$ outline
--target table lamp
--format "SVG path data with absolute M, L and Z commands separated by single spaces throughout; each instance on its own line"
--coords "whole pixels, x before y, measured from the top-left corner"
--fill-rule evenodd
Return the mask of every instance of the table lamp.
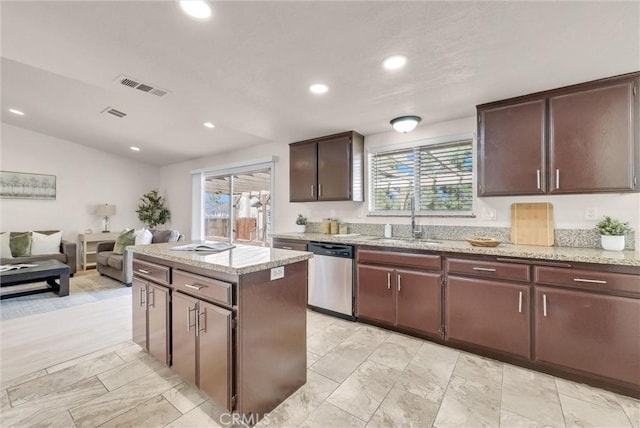
M 116 205 L 103 204 L 105 205 L 98 205 L 96 212 L 96 216 L 103 217 L 104 221 L 104 227 L 102 233 L 106 233 L 110 232 L 109 227 L 109 218 L 116 214 Z

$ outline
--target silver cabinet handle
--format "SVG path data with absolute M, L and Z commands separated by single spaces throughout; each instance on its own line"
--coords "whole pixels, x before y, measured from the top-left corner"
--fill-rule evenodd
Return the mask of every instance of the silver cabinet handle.
M 138 269 L 138 272 L 145 274 L 150 274 L 151 272 L 151 271 L 143 269 Z
M 187 307 L 187 331 L 190 332 L 191 327 L 193 327 L 197 325 L 197 321 L 196 319 L 196 324 L 192 325 L 190 319 L 191 321 L 191 319 L 190 315 L 192 311 L 194 312 L 197 310 L 196 307 L 192 308 L 191 307 Z
M 390 282 L 391 278 L 391 274 L 389 271 L 387 274 L 387 286 L 389 290 L 390 288 L 391 284 Z
M 496 272 L 496 269 L 494 268 L 489 268 L 477 267 L 473 267 L 473 270 L 476 271 L 492 272 Z
M 140 305 L 138 306 L 143 307 L 145 304 L 145 300 L 144 296 L 146 295 L 146 291 L 144 287 L 141 287 L 140 290 Z
M 314 186 L 314 184 L 311 184 L 311 197 L 315 197 Z
M 189 284 L 184 284 L 185 287 L 197 290 L 202 290 L 200 289 L 208 287 L 206 285 L 202 285 L 194 284 L 195 285 Z
M 197 332 L 202 332 L 206 333 L 206 311 L 202 310 L 204 311 L 198 313 L 198 328 Z M 203 316 L 204 318 L 202 322 L 200 321 L 200 317 Z M 200 327 L 203 326 L 203 328 Z
M 547 297 L 544 293 L 543 295 L 543 316 L 546 317 L 547 317 Z
M 153 288 L 149 287 L 147 291 L 147 300 L 148 302 L 147 307 L 155 307 L 155 291 Z M 151 298 L 149 297 L 153 297 L 153 303 L 151 303 Z
M 292 250 L 292 247 L 284 246 L 283 245 L 282 249 Z
M 321 197 L 323 193 L 323 188 L 321 184 L 318 184 L 318 189 L 319 191 L 318 196 Z
M 537 183 L 537 189 L 541 189 L 541 176 L 539 168 L 537 171 L 536 169 Z
M 397 291 L 400 292 L 401 290 L 401 275 L 398 275 L 397 278 L 398 283 L 397 287 Z
M 523 294 L 523 292 L 522 291 L 519 292 L 518 307 L 518 312 L 521 313 L 522 313 Z
M 576 282 L 588 283 L 601 284 L 607 284 L 607 281 L 605 280 L 598 280 L 588 279 L 578 278 L 574 278 L 573 281 Z
M 556 189 L 560 189 L 560 173 L 559 169 L 556 169 Z

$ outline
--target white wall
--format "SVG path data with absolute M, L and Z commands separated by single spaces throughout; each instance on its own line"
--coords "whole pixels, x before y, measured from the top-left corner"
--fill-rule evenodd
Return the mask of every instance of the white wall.
M 308 215 L 312 221 L 319 221 L 324 217 L 337 217 L 345 222 L 407 224 L 408 218 L 378 217 L 367 217 L 367 203 L 341 202 L 289 203 L 289 179 L 288 175 L 289 163 L 288 141 L 253 147 L 217 156 L 171 165 L 161 169 L 161 188 L 173 203 L 174 224 L 189 235 L 191 216 L 190 170 L 210 166 L 216 166 L 274 155 L 280 157 L 275 167 L 274 212 L 274 232 L 285 232 L 294 230 L 294 220 L 298 212 Z M 567 195 L 512 197 L 495 197 L 475 198 L 474 203 L 475 218 L 418 218 L 419 224 L 476 225 L 499 227 L 510 227 L 510 205 L 515 202 L 549 202 L 554 205 L 555 228 L 581 229 L 594 227 L 596 221 L 584 219 L 584 209 L 596 207 L 599 216 L 610 215 L 629 222 L 636 231 L 636 242 L 640 242 L 640 193 L 620 194 Z M 476 123 L 474 116 L 461 119 L 417 127 L 412 133 L 402 134 L 392 131 L 380 134 L 365 136 L 365 151 L 368 147 L 385 146 L 430 138 L 469 133 L 473 133 L 475 142 Z M 482 219 L 485 208 L 497 210 L 495 220 Z
M 19 231 L 56 229 L 64 231 L 63 239 L 77 242 L 77 234 L 89 229 L 98 232 L 102 230 L 102 220 L 95 216 L 96 205 L 107 203 L 117 205 L 116 215 L 111 218 L 111 231 L 119 231 L 126 227 L 133 227 L 141 224 L 135 212 L 142 194 L 158 186 L 160 168 L 130 159 L 110 154 L 78 144 L 2 123 L 0 153 L 0 169 L 4 171 L 27 172 L 56 175 L 57 193 L 55 200 L 0 199 L 0 231 Z

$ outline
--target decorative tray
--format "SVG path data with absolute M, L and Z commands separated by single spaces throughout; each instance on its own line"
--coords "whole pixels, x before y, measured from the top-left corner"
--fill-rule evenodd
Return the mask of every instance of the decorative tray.
M 467 242 L 469 242 L 472 246 L 485 247 L 494 247 L 498 246 L 501 242 L 500 240 L 492 238 L 484 237 L 472 237 L 468 238 L 465 238 Z

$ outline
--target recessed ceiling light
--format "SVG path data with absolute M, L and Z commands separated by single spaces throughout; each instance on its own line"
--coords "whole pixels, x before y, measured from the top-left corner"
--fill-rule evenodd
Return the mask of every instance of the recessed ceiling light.
M 24 112 L 11 108 L 10 107 L 9 112 L 10 112 L 17 115 L 22 116 L 25 114 Z
M 134 151 L 140 151 L 141 149 L 137 147 L 133 146 L 131 146 L 130 149 Z
M 323 84 L 314 84 L 309 87 L 309 89 L 310 91 L 315 94 L 323 94 L 327 92 L 329 87 Z
M 197 0 L 184 0 L 180 1 L 180 5 L 183 11 L 190 16 L 199 19 L 208 19 L 211 15 L 211 9 L 209 5 L 205 1 Z
M 407 62 L 407 57 L 406 57 L 402 55 L 395 55 L 387 58 L 383 61 L 383 65 L 385 69 L 390 70 L 396 70 L 401 68 L 405 66 Z
M 204 125 L 204 126 L 211 129 L 216 127 L 215 126 L 213 123 L 209 122 L 206 122 L 202 124 Z

